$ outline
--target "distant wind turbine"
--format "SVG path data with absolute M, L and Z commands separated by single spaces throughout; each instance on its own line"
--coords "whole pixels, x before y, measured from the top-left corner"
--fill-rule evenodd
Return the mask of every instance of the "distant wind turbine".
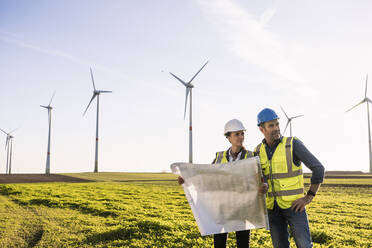
M 360 105 L 364 103 L 366 103 L 367 107 L 368 128 L 368 134 L 369 152 L 369 159 L 370 169 L 370 173 L 372 173 L 372 157 L 371 140 L 370 122 L 369 107 L 369 103 L 372 103 L 372 102 L 367 96 L 367 95 L 368 75 L 367 73 L 366 78 L 365 93 L 364 98 L 363 100 L 351 108 L 346 111 L 347 112 L 351 111 L 351 110 Z
M 283 132 L 283 136 L 289 124 L 290 128 L 290 137 L 292 137 L 292 125 L 291 123 L 293 119 L 304 116 L 305 115 L 300 115 L 292 117 L 289 117 L 286 113 L 282 107 L 281 108 L 285 115 L 287 119 L 287 123 Z
M 184 111 L 184 118 L 185 120 L 187 104 L 188 96 L 190 93 L 190 101 L 189 120 L 189 163 L 192 163 L 193 161 L 192 142 L 192 88 L 195 86 L 192 84 L 191 83 L 200 72 L 207 64 L 210 61 L 207 61 L 191 79 L 189 82 L 186 82 L 181 79 L 175 75 L 173 73 L 169 72 L 172 76 L 182 83 L 186 88 L 185 108 Z
M 12 141 L 14 137 L 10 134 L 17 130 L 18 129 L 15 129 L 8 133 L 1 129 L 0 130 L 7 135 L 5 147 L 7 155 L 6 166 L 6 174 L 11 174 L 12 155 Z
M 112 93 L 112 91 L 101 90 L 97 90 L 95 86 L 92 70 L 90 67 L 91 81 L 92 79 L 93 89 L 94 87 L 93 95 L 87 107 L 84 112 L 83 116 L 84 116 L 95 97 L 97 97 L 97 105 L 96 124 L 96 134 L 95 153 L 95 157 L 94 172 L 98 172 L 98 136 L 99 118 L 99 97 L 101 93 Z
M 50 148 L 51 130 L 51 111 L 53 108 L 52 109 L 51 104 L 55 94 L 55 91 L 52 96 L 48 105 L 47 106 L 41 105 L 40 106 L 48 110 L 48 126 L 49 124 L 48 139 L 47 155 L 46 164 L 46 169 L 45 173 L 48 174 L 50 174 Z

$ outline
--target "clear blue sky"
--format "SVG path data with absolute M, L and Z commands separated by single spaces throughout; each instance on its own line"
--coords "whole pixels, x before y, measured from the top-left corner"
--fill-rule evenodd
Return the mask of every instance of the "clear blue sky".
M 45 172 L 47 136 L 47 112 L 38 105 L 46 105 L 55 89 L 52 117 L 51 172 L 67 172 L 94 171 L 95 103 L 83 118 L 83 112 L 92 94 L 89 67 L 93 68 L 97 89 L 114 91 L 101 97 L 99 171 L 169 171 L 170 163 L 188 160 L 188 121 L 183 119 L 185 88 L 169 75 L 169 71 L 188 81 L 207 59 L 211 61 L 194 81 L 193 99 L 194 141 L 194 163 L 210 163 L 217 151 L 228 149 L 229 144 L 223 135 L 223 125 L 233 117 L 242 120 L 247 128 L 245 146 L 252 150 L 263 138 L 256 125 L 256 115 L 264 107 L 274 108 L 280 116 L 283 130 L 286 120 L 280 109 L 281 104 L 289 115 L 305 114 L 302 118 L 293 121 L 293 131 L 325 166 L 327 170 L 356 170 L 369 171 L 366 106 L 361 106 L 346 114 L 346 110 L 360 101 L 364 95 L 365 73 L 372 73 L 371 1 L 265 1 L 228 1 L 224 0 L 158 1 L 95 1 L 50 1 L 2 0 L 0 4 L 0 128 L 8 131 L 19 127 L 14 136 L 13 172 Z M 0 148 L 0 172 L 5 172 L 5 151 Z M 5 135 L 0 135 L 0 142 L 5 143 Z

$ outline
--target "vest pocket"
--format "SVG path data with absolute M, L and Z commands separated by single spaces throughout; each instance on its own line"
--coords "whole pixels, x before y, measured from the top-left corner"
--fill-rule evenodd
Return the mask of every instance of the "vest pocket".
M 280 189 L 281 191 L 286 190 L 296 189 L 300 188 L 299 184 L 300 182 L 299 177 L 291 177 L 289 178 L 284 178 L 279 180 Z

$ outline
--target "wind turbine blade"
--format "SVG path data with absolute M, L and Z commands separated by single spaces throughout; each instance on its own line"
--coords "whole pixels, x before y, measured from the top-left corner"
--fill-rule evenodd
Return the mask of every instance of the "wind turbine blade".
M 372 103 L 372 101 L 368 98 L 365 100 L 368 101 L 370 103 Z
M 98 92 L 103 93 L 112 93 L 112 91 L 101 90 Z
M 365 99 L 367 96 L 367 90 L 368 78 L 368 74 L 366 74 L 366 80 L 365 93 Z
M 290 119 L 282 107 L 281 105 L 280 107 L 284 113 L 288 120 L 289 119 Z
M 5 130 L 0 129 L 1 131 L 7 135 L 9 134 L 4 131 Z
M 284 135 L 289 123 L 292 121 L 288 120 L 284 130 L 283 132 L 283 136 Z
M 20 128 L 17 128 L 13 130 L 8 133 L 10 134 L 19 129 Z
M 186 111 L 187 105 L 188 97 L 190 90 L 189 88 L 186 88 L 186 94 L 185 103 L 184 116 L 184 120 L 186 115 Z
M 172 73 L 170 71 L 169 73 L 179 81 L 185 86 L 187 87 L 187 84 L 181 79 Z
M 94 93 L 87 107 L 84 112 L 83 116 L 84 116 L 88 109 L 91 103 L 94 99 L 96 97 L 96 93 L 95 95 Z
M 92 68 L 90 68 L 90 72 L 93 85 L 95 91 L 96 91 L 95 82 L 94 84 L 94 79 L 92 71 Z
M 47 109 L 48 109 L 48 107 L 43 105 L 41 105 L 39 106 Z
M 56 91 L 55 90 L 51 98 L 48 106 L 50 106 L 55 95 Z
M 305 115 L 297 115 L 299 116 L 292 117 L 292 119 L 304 116 Z
M 347 112 L 351 111 L 351 110 L 365 102 L 365 100 L 362 100 L 361 102 L 351 108 L 346 111 Z
M 193 81 L 195 77 L 199 74 L 202 69 L 207 65 L 209 61 L 207 61 L 199 70 L 191 79 L 188 83 L 189 84 Z

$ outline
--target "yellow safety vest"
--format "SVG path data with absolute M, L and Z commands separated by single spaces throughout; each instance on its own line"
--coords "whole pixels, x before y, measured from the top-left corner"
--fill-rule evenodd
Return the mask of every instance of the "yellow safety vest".
M 257 146 L 254 153 L 259 155 L 261 166 L 263 173 L 268 180 L 269 189 L 268 190 L 266 200 L 267 209 L 273 209 L 274 201 L 276 201 L 279 207 L 283 209 L 290 208 L 294 201 L 304 196 L 304 185 L 303 180 L 302 165 L 296 166 L 293 162 L 293 137 L 283 137 L 282 141 L 278 145 L 273 155 L 271 160 L 269 160 L 266 152 L 265 145 L 262 143 Z
M 228 163 L 227 156 L 229 150 L 225 151 L 218 152 L 216 153 L 216 157 L 213 163 L 215 164 L 218 163 Z M 253 152 L 248 150 L 243 149 L 241 154 L 240 159 L 244 159 L 255 156 L 254 155 Z

